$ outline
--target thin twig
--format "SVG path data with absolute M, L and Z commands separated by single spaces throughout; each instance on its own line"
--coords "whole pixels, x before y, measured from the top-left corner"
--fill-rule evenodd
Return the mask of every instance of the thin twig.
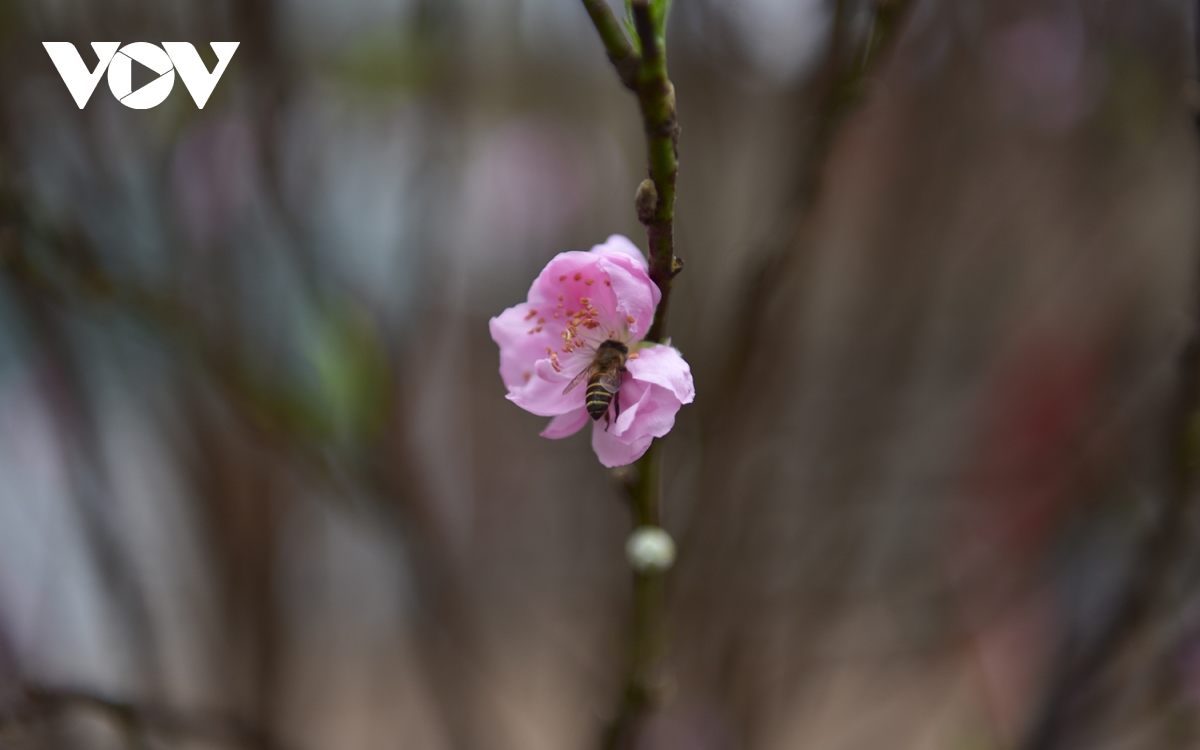
M 767 307 L 780 281 L 791 276 L 790 271 L 811 257 L 803 244 L 821 193 L 828 159 L 836 136 L 848 116 L 863 102 L 871 80 L 893 44 L 912 0 L 880 0 L 871 5 L 872 19 L 870 34 L 857 45 L 848 38 L 851 22 L 851 3 L 847 0 L 837 0 L 827 53 L 818 76 L 813 129 L 803 147 L 798 173 L 775 220 L 767 222 L 769 228 L 760 241 L 764 246 L 746 284 L 740 301 L 735 335 L 730 337 L 734 348 L 727 360 L 730 365 L 717 389 L 723 393 L 738 393 L 753 351 L 761 346 L 761 336 L 770 334 L 771 326 L 766 325 Z
M 636 90 L 637 75 L 641 62 L 630 41 L 605 0 L 582 0 L 585 7 L 604 45 L 609 59 L 615 68 L 622 83 L 631 90 Z
M 267 731 L 236 716 L 211 712 L 186 713 L 161 706 L 132 702 L 81 689 L 28 685 L 22 690 L 21 701 L 0 711 L 0 727 L 9 723 L 33 720 L 68 710 L 87 709 L 106 715 L 125 731 L 142 737 L 149 733 L 196 740 L 205 740 L 262 750 L 278 750 L 281 746 Z

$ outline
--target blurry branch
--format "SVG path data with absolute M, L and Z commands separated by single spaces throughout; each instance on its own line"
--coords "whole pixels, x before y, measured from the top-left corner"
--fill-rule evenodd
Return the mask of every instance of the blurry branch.
M 674 212 L 679 128 L 677 123 L 675 93 L 667 73 L 665 31 L 669 3 L 662 0 L 632 0 L 628 3 L 635 39 L 631 42 L 604 0 L 583 0 L 620 80 L 637 96 L 647 143 L 648 178 L 640 184 L 635 197 L 635 211 L 648 232 L 649 275 L 662 293 L 647 339 L 665 343 L 667 317 L 673 280 L 684 264 L 674 253 Z M 606 749 L 633 745 L 640 722 L 662 697 L 661 661 L 665 651 L 664 610 L 661 570 L 634 572 L 633 622 L 627 672 L 618 714 L 607 729 L 603 742 Z M 633 506 L 635 526 L 659 526 L 661 495 L 661 440 L 655 440 L 634 466 L 627 485 Z
M 1146 626 L 1156 605 L 1161 604 L 1169 586 L 1172 572 L 1188 540 L 1188 516 L 1195 493 L 1200 446 L 1200 283 L 1193 302 L 1193 330 L 1178 359 L 1176 391 L 1169 407 L 1165 433 L 1164 494 L 1147 523 L 1130 564 L 1130 572 L 1095 630 L 1084 637 L 1076 635 L 1064 643 L 1052 678 L 1022 746 L 1022 750 L 1048 750 L 1067 746 L 1071 727 L 1092 701 L 1097 701 L 1098 683 L 1106 668 L 1115 663 Z
M 395 528 L 403 529 L 413 569 L 420 572 L 416 582 L 428 609 L 425 613 L 427 647 L 420 649 L 431 686 L 438 695 L 438 708 L 443 714 L 445 731 L 460 745 L 473 746 L 469 711 L 480 708 L 463 699 L 467 686 L 481 682 L 484 676 L 473 665 L 483 662 L 463 584 L 447 551 L 451 549 L 428 502 L 417 465 L 399 428 L 387 431 L 379 445 L 361 455 L 340 453 L 320 443 L 322 416 L 302 398 L 257 372 L 235 350 L 210 333 L 193 312 L 175 298 L 111 276 L 96 262 L 85 237 L 38 226 L 10 195 L 0 218 L 0 272 L 28 295 L 59 308 L 99 307 L 130 315 L 160 335 L 175 356 L 193 360 L 236 416 L 282 457 L 293 459 L 303 472 L 337 496 L 356 497 L 364 494 L 378 501 Z M 36 260 L 28 255 L 22 239 L 34 237 L 51 252 Z
M 912 0 L 870 0 L 871 21 L 866 36 L 858 41 L 851 38 L 851 12 L 856 4 L 849 0 L 837 0 L 827 54 L 818 75 L 814 126 L 799 159 L 799 171 L 777 219 L 762 240 L 766 246 L 747 284 L 740 305 L 739 320 L 733 339 L 740 350 L 728 358 L 733 371 L 727 376 L 726 393 L 739 383 L 745 363 L 751 360 L 749 354 L 759 343 L 755 332 L 770 330 L 763 323 L 772 288 L 785 276 L 784 272 L 791 264 L 803 261 L 809 255 L 801 245 L 822 187 L 827 158 L 837 133 L 846 119 L 865 99 L 872 78 L 894 42 Z
M 273 455 L 286 461 L 334 498 L 363 498 L 402 538 L 422 606 L 418 608 L 420 670 L 432 693 L 434 706 L 451 746 L 483 747 L 482 728 L 496 723 L 478 718 L 490 707 L 480 705 L 487 674 L 481 669 L 482 647 L 464 576 L 455 562 L 405 429 L 409 421 L 397 411 L 404 399 L 390 399 L 373 404 L 389 423 L 371 431 L 371 441 L 348 446 L 330 445 L 330 421 L 302 388 L 275 376 L 238 348 L 236 331 L 218 328 L 175 294 L 108 272 L 84 234 L 43 224 L 24 200 L 0 187 L 0 274 L 41 310 L 66 313 L 99 309 L 129 316 L 159 337 L 170 355 L 206 380 L 251 438 L 263 442 Z M 255 131 L 268 204 L 287 239 L 304 288 L 315 299 L 325 278 L 316 266 L 311 247 L 282 194 L 276 126 L 295 88 L 285 54 L 274 41 L 277 0 L 253 0 L 238 5 L 234 18 L 250 43 L 248 65 L 256 91 Z M 263 727 L 272 725 L 269 694 L 279 683 L 269 654 L 258 654 L 260 662 L 250 668 L 259 683 L 257 714 L 248 715 Z M 450 0 L 419 0 L 418 12 L 427 33 L 446 32 L 456 4 Z M 143 724 L 163 713 L 119 711 L 120 704 L 111 701 L 87 703 L 112 715 L 142 717 Z M 212 465 L 212 458 L 200 456 L 197 465 L 212 476 L 225 467 Z M 214 443 L 229 439 L 230 430 L 217 423 Z M 227 487 L 213 486 L 206 503 Z M 6 139 L 0 139 L 8 153 L 16 153 Z M 267 637 L 258 648 L 275 648 Z M 406 384 L 389 381 L 398 393 Z
M 792 198 L 798 213 L 804 211 L 814 202 L 819 190 L 827 156 L 834 137 L 844 120 L 865 99 L 871 79 L 885 54 L 891 47 L 911 0 L 873 0 L 869 3 L 870 23 L 866 37 L 857 41 L 850 38 L 851 0 L 838 0 L 827 56 L 822 67 L 815 130 L 802 163 L 802 170 Z
M 222 336 L 211 335 L 193 312 L 172 295 L 111 276 L 97 261 L 88 241 L 78 233 L 57 231 L 39 226 L 13 202 L 8 229 L 0 239 L 0 273 L 46 301 L 62 306 L 78 305 L 105 308 L 135 316 L 161 333 L 168 342 L 210 374 L 231 405 L 261 432 L 322 436 L 328 432 L 325 417 L 299 394 L 251 369 Z M 29 256 L 22 241 L 22 234 L 33 237 L 52 252 L 38 262 Z
M 214 742 L 226 745 L 264 750 L 281 750 L 282 746 L 263 729 L 234 716 L 207 712 L 185 713 L 162 706 L 129 702 L 78 689 L 29 685 L 23 688 L 21 699 L 9 707 L 0 707 L 0 726 L 49 718 L 70 710 L 87 710 L 104 715 L 122 730 L 134 745 L 145 740 L 149 733 L 181 739 Z
M 88 408 L 79 353 L 72 347 L 70 333 L 52 314 L 47 304 L 27 288 L 18 288 L 13 300 L 19 315 L 30 328 L 44 357 L 46 378 L 39 384 L 39 395 L 44 398 L 55 449 L 61 463 L 67 491 L 79 520 L 84 545 L 109 601 L 118 608 L 123 617 L 122 630 L 129 644 L 141 644 L 134 652 L 131 673 L 152 680 L 158 670 L 151 607 L 128 549 L 120 543 L 121 528 L 111 512 L 112 483 L 102 456 L 102 441 L 93 410 Z M 21 263 L 18 222 L 19 213 L 10 174 L 0 171 L 0 268 L 10 260 L 31 275 L 36 273 L 30 265 Z M 0 142 L 7 142 L 6 126 L 0 122 Z
M 276 384 L 263 388 L 245 367 L 221 378 L 235 399 L 250 406 L 255 423 L 265 423 L 285 449 L 300 457 L 305 469 L 338 496 L 368 496 L 404 541 L 403 552 L 416 573 L 415 582 L 421 603 L 419 626 L 419 664 L 443 732 L 453 747 L 482 747 L 481 725 L 493 723 L 479 718 L 490 707 L 479 704 L 477 687 L 484 682 L 482 650 L 465 582 L 450 551 L 454 548 L 443 530 L 404 426 L 411 421 L 396 411 L 405 405 L 397 395 L 371 408 L 387 415 L 388 425 L 365 450 L 346 453 L 297 439 L 295 428 L 320 427 L 320 417 L 300 399 L 288 397 Z M 306 290 L 317 298 L 325 281 L 297 213 L 289 207 L 284 191 L 278 137 L 279 123 L 296 92 L 293 69 L 274 38 L 279 0 L 253 0 L 242 4 L 246 27 L 268 52 L 256 61 L 260 110 L 255 118 L 257 143 L 264 162 L 265 194 L 290 244 Z M 435 68 L 440 84 L 429 88 L 441 98 L 441 107 L 449 109 L 465 89 L 458 55 L 449 54 L 459 42 L 451 37 L 460 33 L 461 3 L 454 0 L 416 0 L 413 14 L 421 35 L 436 39 L 447 53 Z M 431 128 L 440 131 L 445 120 L 460 119 L 432 109 Z M 436 152 L 426 152 L 426 158 L 441 169 Z M 402 392 L 407 384 L 393 382 L 394 392 Z M 387 374 L 406 378 L 402 369 Z
M 1196 268 L 1191 301 L 1192 329 L 1177 359 L 1175 391 L 1167 409 L 1163 444 L 1165 448 L 1161 470 L 1163 491 L 1130 562 L 1130 572 L 1095 631 L 1085 640 L 1077 635 L 1064 642 L 1051 681 L 1021 746 L 1022 750 L 1048 750 L 1071 746 L 1070 732 L 1087 709 L 1098 707 L 1101 678 L 1145 629 L 1156 607 L 1161 605 L 1169 592 L 1172 574 L 1188 544 L 1189 518 L 1196 495 L 1200 453 L 1200 268 Z M 1193 93 L 1190 116 L 1200 139 L 1200 102 Z M 1200 25 L 1192 30 L 1196 64 L 1200 65 Z M 1200 24 L 1200 1 L 1193 6 L 1193 22 Z M 1200 91 L 1200 81 L 1191 81 L 1192 92 Z
M 30 293 L 58 306 L 87 305 L 107 306 L 138 318 L 159 332 L 177 355 L 192 359 L 211 380 L 234 414 L 283 457 L 291 457 L 311 479 L 329 488 L 336 496 L 360 496 L 364 493 L 378 501 L 394 527 L 404 530 L 413 569 L 421 572 L 416 582 L 426 604 L 426 647 L 420 650 L 431 686 L 438 695 L 438 708 L 443 714 L 445 730 L 461 745 L 473 746 L 470 710 L 480 708 L 463 700 L 467 686 L 482 681 L 483 675 L 473 666 L 482 662 L 469 606 L 435 513 L 421 498 L 428 497 L 409 447 L 399 433 L 384 435 L 381 444 L 361 457 L 340 453 L 308 438 L 321 437 L 320 415 L 304 401 L 255 372 L 235 351 L 218 343 L 188 309 L 173 298 L 112 277 L 92 261 L 84 238 L 39 230 L 19 211 L 7 229 L 0 227 L 0 271 Z M 21 233 L 34 233 L 56 255 L 52 264 L 33 262 L 20 242 Z

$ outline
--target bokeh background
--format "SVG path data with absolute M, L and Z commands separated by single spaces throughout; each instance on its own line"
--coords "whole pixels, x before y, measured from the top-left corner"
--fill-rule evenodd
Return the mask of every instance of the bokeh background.
M 581 4 L 572 0 L 4 0 L 0 5 L 0 748 L 226 748 L 476 750 L 594 748 L 619 702 L 630 605 L 627 502 L 582 435 L 554 443 L 537 437 L 543 421 L 506 402 L 486 321 L 519 300 L 548 258 L 622 232 L 645 245 L 632 205 L 645 157 L 635 100 L 619 86 Z M 681 548 L 668 582 L 670 698 L 640 729 L 637 750 L 1188 748 L 1200 746 L 1200 508 L 1193 483 L 1199 226 L 1193 7 L 1173 0 L 675 0 L 667 41 L 682 126 L 676 248 L 687 264 L 674 289 L 672 339 L 691 363 L 699 395 L 666 441 L 664 523 Z M 154 110 L 125 109 L 101 82 L 85 110 L 76 108 L 40 43 L 71 40 L 93 65 L 89 41 L 193 41 L 211 65 L 210 40 L 242 43 L 207 106 L 199 111 L 181 84 Z

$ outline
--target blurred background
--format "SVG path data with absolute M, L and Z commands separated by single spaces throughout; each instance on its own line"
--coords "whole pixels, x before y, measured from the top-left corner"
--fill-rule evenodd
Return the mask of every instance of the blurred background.
M 3 0 L 0 4 L 0 748 L 592 749 L 619 705 L 630 608 L 627 501 L 582 434 L 560 442 L 537 437 L 544 422 L 506 401 L 487 320 L 518 301 L 551 256 L 623 233 L 645 246 L 632 201 L 646 158 L 636 102 L 619 84 L 577 0 Z M 1192 7 L 1172 0 L 675 0 L 667 40 L 682 129 L 676 240 L 687 269 L 676 281 L 670 332 L 693 368 L 698 394 L 666 441 L 664 521 L 681 554 L 668 580 L 670 699 L 640 727 L 636 750 L 1200 748 L 1200 501 L 1194 485 L 1198 216 Z M 40 43 L 70 40 L 92 67 L 91 41 L 192 41 L 211 66 L 210 40 L 241 44 L 203 111 L 179 84 L 159 108 L 122 107 L 102 83 L 79 111 Z

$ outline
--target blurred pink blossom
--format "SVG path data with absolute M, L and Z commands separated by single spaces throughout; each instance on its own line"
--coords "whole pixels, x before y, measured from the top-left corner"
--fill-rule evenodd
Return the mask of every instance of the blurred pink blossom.
M 551 245 L 560 239 L 564 231 L 579 219 L 581 210 L 593 203 L 593 189 L 598 176 L 593 164 L 598 156 L 590 152 L 591 142 L 580 138 L 572 128 L 547 118 L 526 117 L 504 124 L 486 137 L 467 165 L 463 215 L 469 227 L 479 235 L 464 244 L 468 252 L 477 252 L 485 258 L 503 258 L 524 253 L 530 248 Z
M 636 246 L 623 236 L 614 235 L 588 252 L 576 251 L 562 253 L 551 260 L 532 285 L 526 301 L 508 309 L 490 321 L 491 336 L 500 347 L 500 373 L 514 403 L 533 414 L 555 417 L 541 435 L 557 440 L 581 430 L 589 420 L 582 387 L 563 393 L 574 377 L 592 364 L 598 345 L 609 339 L 624 343 L 630 351 L 621 386 L 610 412 L 612 419 L 594 421 L 592 445 L 602 464 L 612 467 L 633 463 L 647 450 L 653 439 L 670 432 L 679 408 L 694 399 L 694 387 L 689 367 L 674 347 L 641 343 L 652 322 L 661 293 L 648 276 L 647 262 Z

